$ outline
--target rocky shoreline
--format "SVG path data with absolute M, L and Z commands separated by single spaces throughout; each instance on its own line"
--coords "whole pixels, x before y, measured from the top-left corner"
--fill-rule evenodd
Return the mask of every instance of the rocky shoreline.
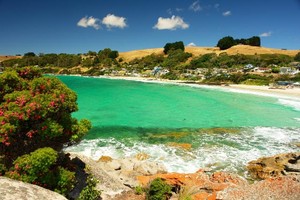
M 71 158 L 77 157 L 83 161 L 95 178 L 100 181 L 96 188 L 102 192 L 101 196 L 103 200 L 133 199 L 145 199 L 145 195 L 136 195 L 134 189 L 137 186 L 147 187 L 152 180 L 159 177 L 163 179 L 174 188 L 193 188 L 195 194 L 191 197 L 198 200 L 205 199 L 296 199 L 300 199 L 300 152 L 295 153 L 280 154 L 269 157 L 264 157 L 254 161 L 249 162 L 247 168 L 252 177 L 256 180 L 252 184 L 244 178 L 235 174 L 224 172 L 208 172 L 203 169 L 199 169 L 196 173 L 168 173 L 162 164 L 147 161 L 147 154 L 139 154 L 132 158 L 114 159 L 107 156 L 103 156 L 97 161 L 91 159 L 79 154 L 71 153 Z M 178 199 L 178 193 L 174 192 L 171 199 Z
M 280 200 L 284 199 L 289 200 L 300 199 L 300 152 L 279 154 L 268 157 L 263 157 L 253 161 L 249 162 L 246 168 L 255 181 L 251 182 L 236 174 L 225 172 L 210 172 L 200 169 L 194 173 L 169 173 L 163 165 L 149 161 L 146 154 L 141 153 L 132 158 L 114 159 L 108 156 L 103 156 L 97 161 L 91 159 L 80 154 L 70 153 L 70 158 L 84 163 L 86 171 L 92 174 L 99 182 L 95 188 L 101 192 L 101 200 L 146 200 L 145 194 L 136 194 L 135 187 L 149 187 L 150 182 L 156 178 L 161 178 L 170 185 L 173 189 L 171 200 L 175 200 L 179 199 L 179 193 L 184 190 L 193 200 L 265 200 L 265 199 Z M 41 187 L 18 181 L 9 179 L 5 177 L 0 177 L 0 191 L 1 199 L 65 199 L 65 197 Z

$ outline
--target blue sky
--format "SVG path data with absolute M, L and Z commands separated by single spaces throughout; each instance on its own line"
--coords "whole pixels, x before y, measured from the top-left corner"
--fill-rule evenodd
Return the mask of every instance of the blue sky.
M 220 38 L 228 35 L 237 38 L 248 38 L 254 36 L 260 36 L 263 47 L 294 49 L 300 49 L 300 28 L 299 24 L 300 14 L 300 0 L 189 0 L 0 0 L 0 55 L 8 55 L 23 54 L 27 52 L 44 53 L 84 53 L 90 51 L 98 51 L 105 48 L 110 48 L 121 52 L 140 49 L 163 47 L 167 42 L 183 41 L 185 45 L 208 46 L 215 46 Z

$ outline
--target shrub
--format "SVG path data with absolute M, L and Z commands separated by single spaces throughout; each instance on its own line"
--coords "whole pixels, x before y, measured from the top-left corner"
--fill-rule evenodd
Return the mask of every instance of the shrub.
M 95 200 L 100 199 L 101 192 L 97 190 L 96 189 L 97 180 L 95 179 L 90 175 L 87 179 L 87 185 L 81 192 L 79 196 L 78 200 Z
M 294 59 L 295 61 L 300 62 L 300 52 L 299 52 L 295 55 Z
M 78 110 L 76 101 L 77 99 L 76 93 L 71 90 L 58 79 L 50 77 L 41 77 L 41 74 L 34 68 L 22 68 L 12 71 L 6 71 L 0 75 L 0 152 L 3 157 L 2 162 L 7 168 L 11 167 L 13 161 L 19 156 L 34 151 L 39 148 L 47 147 L 51 147 L 59 152 L 65 144 L 69 145 L 79 141 L 87 132 L 91 127 L 90 122 L 86 120 L 78 121 L 70 114 Z
M 38 185 L 52 190 L 65 195 L 72 189 L 75 180 L 75 176 L 74 172 L 71 172 L 57 165 L 58 155 L 56 151 L 51 148 L 47 147 L 46 148 L 42 148 L 35 151 L 29 154 L 26 154 L 22 156 L 17 158 L 14 162 L 14 166 L 7 172 L 6 171 L 6 176 L 18 180 Z
M 171 186 L 169 185 L 164 181 L 160 178 L 155 178 L 150 184 L 149 191 L 148 189 L 147 196 L 147 200 L 166 200 L 170 198 L 171 194 Z
M 225 36 L 227 37 L 224 37 L 218 41 L 217 46 L 218 48 L 219 46 L 220 50 L 225 50 L 235 45 L 236 44 L 234 38 L 230 36 Z
M 134 191 L 135 189 L 135 194 L 140 195 L 144 193 L 145 192 L 143 187 L 142 186 L 139 186 L 135 187 Z
M 167 43 L 164 47 L 164 51 L 162 51 L 166 54 L 168 54 L 170 50 L 174 50 L 181 49 L 183 51 L 185 50 L 184 43 L 182 41 L 178 41 L 173 43 Z

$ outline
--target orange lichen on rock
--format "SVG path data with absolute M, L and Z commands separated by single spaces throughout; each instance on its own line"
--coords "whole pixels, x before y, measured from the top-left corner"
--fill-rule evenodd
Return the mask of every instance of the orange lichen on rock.
M 99 162 L 111 162 L 113 159 L 109 156 L 101 156 L 98 161 Z
M 247 181 L 244 179 L 236 175 L 232 175 L 224 172 L 215 173 L 210 176 L 203 171 L 205 170 L 199 170 L 195 173 L 186 174 L 174 173 L 162 174 L 158 174 L 151 176 L 138 176 L 137 179 L 139 184 L 146 187 L 150 182 L 156 178 L 160 178 L 164 180 L 173 187 L 177 188 L 186 187 L 192 186 L 197 188 L 198 192 L 192 195 L 192 198 L 200 200 L 205 199 L 216 199 L 216 193 L 225 189 L 229 187 L 236 187 L 240 185 L 247 185 Z
M 190 150 L 192 147 L 193 146 L 189 143 L 182 143 L 171 142 L 167 143 L 168 146 L 180 148 L 187 150 Z
M 298 163 L 300 160 L 300 152 L 295 153 L 279 154 L 274 156 L 268 157 L 259 158 L 259 159 L 249 162 L 247 168 L 250 174 L 253 178 L 263 179 L 275 177 L 278 177 L 291 174 L 293 175 L 297 174 L 300 175 L 299 170 L 300 172 L 300 166 Z
M 153 138 L 173 138 L 178 139 L 183 137 L 189 134 L 186 132 L 170 132 L 172 133 L 160 134 L 152 134 L 148 137 Z

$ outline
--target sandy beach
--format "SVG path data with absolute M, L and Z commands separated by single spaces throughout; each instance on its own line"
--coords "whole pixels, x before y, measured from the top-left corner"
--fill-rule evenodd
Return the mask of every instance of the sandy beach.
M 296 99 L 300 100 L 300 89 L 299 87 L 279 89 L 272 89 L 268 86 L 262 86 L 246 85 L 239 84 L 235 84 L 228 86 L 228 88 L 233 91 L 242 92 L 252 93 L 260 95 L 270 96 L 274 96 L 279 97 Z
M 195 83 L 187 83 L 186 81 L 178 80 L 170 80 L 153 78 L 139 77 L 133 77 L 111 76 L 100 76 L 99 78 L 119 79 L 124 80 L 138 81 L 142 82 L 159 83 L 167 84 L 186 85 L 194 87 L 205 88 L 221 89 L 222 90 L 241 93 L 246 93 L 264 96 L 278 97 L 291 99 L 298 100 L 300 101 L 300 89 L 299 87 L 279 89 L 272 89 L 268 86 L 245 85 L 241 84 L 232 84 L 224 86 L 208 85 L 199 84 Z

